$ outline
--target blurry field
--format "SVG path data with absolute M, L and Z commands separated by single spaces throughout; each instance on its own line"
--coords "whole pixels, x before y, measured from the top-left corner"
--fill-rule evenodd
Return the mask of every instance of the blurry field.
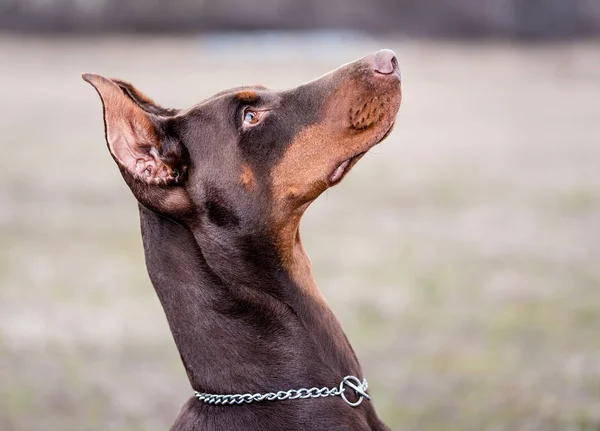
M 160 307 L 145 272 L 135 204 L 105 148 L 99 99 L 78 76 L 84 70 L 128 79 L 163 104 L 182 108 L 231 85 L 262 83 L 275 89 L 294 86 L 375 49 L 389 47 L 397 51 L 403 75 L 404 100 L 394 134 L 360 163 L 342 185 L 328 192 L 308 211 L 302 230 L 320 287 L 343 324 L 363 364 L 378 411 L 394 430 L 479 431 L 598 431 L 600 423 L 600 43 L 518 47 L 506 44 L 464 45 L 381 41 L 334 35 L 301 38 L 268 36 L 222 36 L 199 39 L 89 39 L 78 41 L 0 37 L 0 431 L 166 430 L 191 392 Z

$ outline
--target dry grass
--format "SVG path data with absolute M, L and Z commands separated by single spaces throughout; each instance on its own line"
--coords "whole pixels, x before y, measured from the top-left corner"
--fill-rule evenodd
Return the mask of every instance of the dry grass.
M 91 71 L 129 79 L 165 105 L 187 106 L 224 87 L 260 82 L 276 88 L 293 86 L 377 48 L 389 45 L 398 52 L 403 71 L 405 98 L 395 133 L 361 162 L 343 184 L 322 197 L 307 214 L 303 229 L 318 281 L 360 355 L 379 411 L 393 429 L 467 431 L 562 430 L 596 431 L 600 429 L 600 107 L 600 57 L 597 42 L 553 46 L 463 45 L 355 40 L 341 46 L 334 41 L 249 39 L 193 39 L 26 40 L 0 37 L 0 136 L 0 237 L 0 428 L 4 431 L 165 430 L 191 393 L 161 310 L 145 274 L 135 205 L 103 145 L 100 102 L 78 73 Z

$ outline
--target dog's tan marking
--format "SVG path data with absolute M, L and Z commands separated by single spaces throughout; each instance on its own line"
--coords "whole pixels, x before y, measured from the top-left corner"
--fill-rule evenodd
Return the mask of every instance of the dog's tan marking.
M 383 104 L 380 98 L 360 91 L 360 87 L 352 80 L 338 87 L 323 108 L 323 120 L 314 125 L 301 130 L 289 145 L 281 160 L 272 170 L 271 177 L 273 200 L 272 223 L 278 251 L 287 270 L 303 290 L 317 297 L 323 298 L 312 276 L 310 260 L 303 249 L 299 234 L 299 224 L 303 213 L 310 203 L 329 187 L 329 177 L 336 167 L 347 159 L 367 150 L 385 135 L 386 130 L 392 123 L 400 101 Z M 351 108 L 342 109 L 344 103 Z
M 245 189 L 249 191 L 254 188 L 256 183 L 256 179 L 254 174 L 252 170 L 248 164 L 244 163 L 241 168 L 242 172 L 240 176 L 240 181 L 242 185 Z
M 274 204 L 272 224 L 275 230 L 276 245 L 284 265 L 292 277 L 303 290 L 316 297 L 321 298 L 321 294 L 312 275 L 310 261 L 302 246 L 299 233 L 299 224 L 302 216 L 309 203 L 327 188 L 327 178 L 330 161 L 337 156 L 333 136 L 327 139 L 326 126 L 319 125 L 303 130 L 290 145 L 284 155 L 282 160 L 271 173 L 273 200 Z
M 237 93 L 236 97 L 240 102 L 249 103 L 256 102 L 258 98 L 258 97 L 255 91 L 249 90 L 244 90 Z

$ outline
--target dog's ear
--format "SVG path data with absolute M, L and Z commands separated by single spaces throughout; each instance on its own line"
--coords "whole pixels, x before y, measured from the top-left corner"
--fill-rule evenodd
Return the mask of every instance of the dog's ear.
M 169 135 L 165 130 L 171 130 L 174 112 L 159 107 L 130 84 L 106 78 L 99 75 L 85 73 L 81 77 L 93 86 L 100 96 L 103 107 L 106 140 L 110 152 L 120 169 L 125 180 L 141 203 L 149 208 L 164 212 L 182 211 L 189 205 L 189 199 L 182 185 L 185 179 L 189 158 L 187 150 L 176 136 Z
M 117 84 L 125 94 L 129 96 L 135 103 L 147 112 L 156 115 L 169 117 L 175 115 L 180 111 L 176 109 L 165 108 L 157 104 L 150 98 L 137 89 L 129 82 L 119 79 L 111 78 L 110 80 Z
M 111 154 L 124 173 L 131 175 L 134 179 L 148 184 L 165 185 L 174 185 L 181 181 L 186 167 L 178 157 L 177 152 L 183 150 L 170 142 L 163 142 L 165 137 L 161 136 L 159 128 L 163 119 L 145 110 L 123 91 L 119 85 L 110 79 L 97 75 L 85 73 L 81 76 L 96 89 L 102 100 L 107 144 Z

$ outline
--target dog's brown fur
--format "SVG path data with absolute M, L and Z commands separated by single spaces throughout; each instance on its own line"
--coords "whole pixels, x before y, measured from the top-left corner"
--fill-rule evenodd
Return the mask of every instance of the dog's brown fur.
M 94 86 L 102 99 L 108 147 L 124 178 L 138 200 L 148 273 L 162 304 L 193 390 L 219 394 L 268 392 L 304 387 L 335 387 L 347 375 L 363 377 L 356 355 L 317 287 L 299 235 L 299 222 L 308 205 L 329 187 L 337 183 L 365 152 L 389 134 L 401 101 L 400 78 L 390 52 L 376 53 L 344 66 L 312 82 L 281 93 L 256 86 L 227 90 L 187 110 L 164 109 L 126 82 L 84 73 L 84 79 Z M 173 425 L 173 430 L 387 430 L 377 417 L 372 403 L 366 401 L 354 409 L 337 397 L 257 403 L 235 406 L 212 406 L 191 398 Z M 393 65 L 393 72 L 379 73 L 383 61 Z

